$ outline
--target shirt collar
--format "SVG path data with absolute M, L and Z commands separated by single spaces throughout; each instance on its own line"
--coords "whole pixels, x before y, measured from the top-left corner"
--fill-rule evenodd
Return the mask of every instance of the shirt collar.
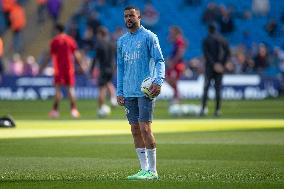
M 139 33 L 144 27 L 141 25 L 140 26 L 135 32 L 128 32 L 132 35 L 135 35 Z

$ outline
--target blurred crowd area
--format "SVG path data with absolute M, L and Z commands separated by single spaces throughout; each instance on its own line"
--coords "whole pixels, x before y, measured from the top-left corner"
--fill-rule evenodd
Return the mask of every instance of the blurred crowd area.
M 230 74 L 258 74 L 268 77 L 275 77 L 283 80 L 284 76 L 284 44 L 280 44 L 274 45 L 273 41 L 284 38 L 284 6 L 280 15 L 269 16 L 272 11 L 271 6 L 271 1 L 267 0 L 250 0 L 250 9 L 238 10 L 233 6 L 223 4 L 221 0 L 217 1 L 193 0 L 180 0 L 176 2 L 178 10 L 185 11 L 195 10 L 202 7 L 202 11 L 196 22 L 201 26 L 198 27 L 204 30 L 199 32 L 205 37 L 206 29 L 206 25 L 213 22 L 217 24 L 220 32 L 229 41 L 231 50 L 231 56 L 226 68 L 226 72 Z M 175 23 L 161 27 L 164 17 L 171 17 L 171 14 L 164 15 L 159 11 L 160 7 L 158 1 L 144 0 L 137 1 L 133 0 L 81 0 L 81 6 L 76 8 L 66 24 L 66 32 L 76 40 L 84 56 L 86 73 L 95 78 L 98 74 L 98 70 L 93 64 L 93 60 L 96 55 L 95 49 L 96 39 L 96 31 L 99 26 L 106 26 L 109 30 L 109 38 L 113 43 L 113 50 L 116 51 L 116 40 L 126 32 L 123 22 L 123 9 L 125 5 L 138 3 L 142 16 L 142 24 L 147 28 L 158 34 L 162 44 L 162 48 L 167 65 L 175 58 L 175 52 L 179 47 L 179 42 L 182 40 L 184 44 L 182 54 L 179 55 L 184 65 L 183 72 L 183 79 L 189 79 L 196 78 L 204 72 L 204 60 L 202 52 L 201 45 L 191 41 L 185 28 Z M 0 0 L 1 4 L 0 25 L 0 33 L 2 37 L 10 29 L 13 33 L 13 41 L 11 49 L 15 54 L 10 57 L 6 57 L 0 42 L 1 74 L 21 76 L 33 76 L 37 75 L 40 66 L 47 52 L 44 48 L 43 53 L 36 59 L 34 54 L 23 57 L 22 53 L 26 47 L 22 45 L 21 31 L 25 29 L 26 22 L 25 13 L 25 4 L 30 3 L 37 3 L 38 8 L 36 14 L 38 23 L 44 23 L 47 19 L 51 19 L 55 24 L 59 19 L 62 8 L 68 8 L 68 0 Z M 248 30 L 238 31 L 240 20 L 244 23 L 255 18 L 265 18 L 266 22 L 260 29 L 264 31 L 267 35 L 266 42 L 259 39 L 255 40 L 254 33 Z M 53 75 L 51 63 L 43 73 L 46 75 Z M 121 25 L 109 25 L 110 20 L 120 20 Z M 118 12 L 116 17 L 106 17 L 114 11 Z M 191 51 L 195 51 L 198 47 L 197 54 L 190 54 Z M 188 22 L 185 17 L 183 22 Z M 173 28 L 178 31 L 173 33 Z M 169 49 L 164 51 L 163 47 Z M 166 37 L 162 36 L 165 32 Z M 272 43 L 266 43 L 271 40 Z M 236 35 L 238 40 L 236 43 Z

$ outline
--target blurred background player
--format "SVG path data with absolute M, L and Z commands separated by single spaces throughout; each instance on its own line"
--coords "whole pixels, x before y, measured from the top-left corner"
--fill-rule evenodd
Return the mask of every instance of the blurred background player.
M 78 61 L 76 61 L 79 65 L 82 72 L 83 70 L 81 63 L 81 57 L 80 53 L 77 49 L 77 45 L 74 39 L 65 33 L 64 32 L 64 26 L 58 23 L 55 27 L 56 36 L 52 40 L 50 44 L 50 54 L 54 69 L 54 76 L 55 94 L 53 106 L 52 110 L 49 113 L 49 117 L 54 118 L 59 117 L 59 103 L 61 99 L 61 87 L 66 86 L 68 92 L 68 96 L 70 100 L 71 114 L 72 117 L 76 118 L 80 117 L 80 113 L 77 109 L 74 85 L 75 85 L 75 77 L 74 58 Z M 40 72 L 41 73 L 44 67 L 48 64 L 48 60 L 46 60 L 41 67 Z
M 131 130 L 138 158 L 140 162 L 141 169 L 136 174 L 126 177 L 130 180 L 138 180 L 143 179 L 147 180 L 152 179 L 158 179 L 158 176 L 156 168 L 156 142 L 151 127 L 155 100 L 147 97 L 141 92 L 140 87 L 143 80 L 150 76 L 154 78 L 154 80 L 150 88 L 151 93 L 154 97 L 159 95 L 165 75 L 165 67 L 164 60 L 157 36 L 149 30 L 145 29 L 141 24 L 141 16 L 140 11 L 137 7 L 129 6 L 124 9 L 124 21 L 127 28 L 128 32 L 121 37 L 117 43 L 117 100 L 119 105 L 124 106 L 129 123 L 131 126 Z
M 168 61 L 167 62 L 167 68 L 166 75 L 167 75 L 166 79 L 169 85 L 173 88 L 174 92 L 174 96 L 172 102 L 174 104 L 179 102 L 179 96 L 177 87 L 177 83 L 180 78 L 182 75 L 185 68 L 184 61 L 184 57 L 186 45 L 182 32 L 180 28 L 176 26 L 172 26 L 169 30 L 169 39 L 172 44 L 173 48 L 171 55 Z
M 221 113 L 220 111 L 221 107 L 221 98 L 222 80 L 223 74 L 225 70 L 225 65 L 230 55 L 230 50 L 227 42 L 216 30 L 215 24 L 209 24 L 208 29 L 208 36 L 204 40 L 202 45 L 205 59 L 205 74 L 204 87 L 202 99 L 202 105 L 201 109 L 200 116 L 204 116 L 204 112 L 207 102 L 208 94 L 208 90 L 212 81 L 214 81 L 216 105 L 214 115 L 219 117 Z
M 114 53 L 115 55 L 113 44 L 110 40 L 110 36 L 108 31 L 106 27 L 100 26 L 97 30 L 96 37 L 97 41 L 96 42 L 95 48 L 96 54 L 92 67 L 94 67 L 97 62 L 99 66 L 99 70 L 100 74 L 98 80 L 99 91 L 98 104 L 98 116 L 104 116 L 104 113 L 103 106 L 106 106 L 105 101 L 107 93 L 108 90 L 110 94 L 110 101 L 112 105 L 113 106 L 117 106 L 116 95 L 116 91 L 114 86 L 112 82 L 114 70 Z

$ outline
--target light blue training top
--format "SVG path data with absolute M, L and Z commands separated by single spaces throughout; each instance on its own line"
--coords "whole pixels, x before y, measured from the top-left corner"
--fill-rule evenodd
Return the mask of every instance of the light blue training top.
M 139 97 L 144 96 L 140 89 L 141 84 L 144 79 L 148 77 L 154 78 L 154 83 L 155 83 L 161 86 L 165 77 L 165 63 L 159 43 L 158 38 L 155 34 L 141 26 L 135 33 L 128 32 L 118 39 L 117 44 L 117 96 L 130 97 Z

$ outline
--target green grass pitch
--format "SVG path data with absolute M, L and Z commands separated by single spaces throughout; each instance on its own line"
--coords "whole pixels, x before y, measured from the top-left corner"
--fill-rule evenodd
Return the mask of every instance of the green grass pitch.
M 139 169 L 138 162 L 133 145 L 132 139 L 127 121 L 123 117 L 123 110 L 116 108 L 109 120 L 98 120 L 95 116 L 95 101 L 78 101 L 82 116 L 81 120 L 71 120 L 68 110 L 68 104 L 65 100 L 62 105 L 63 112 L 60 120 L 49 120 L 46 115 L 50 107 L 50 101 L 38 101 L 34 102 L 24 101 L 9 102 L 5 101 L 0 101 L 0 112 L 4 114 L 11 114 L 16 120 L 17 127 L 13 129 L 0 129 L 0 188 L 6 189 L 15 188 L 27 189 L 36 188 L 56 188 L 60 189 L 71 188 L 104 188 L 108 189 L 115 188 L 133 188 L 137 189 L 148 188 L 175 188 L 179 189 L 198 188 L 284 188 L 284 108 L 282 99 L 275 100 L 273 99 L 262 101 L 224 101 L 223 117 L 215 119 L 210 115 L 204 119 L 188 117 L 174 119 L 166 115 L 166 102 L 158 102 L 155 115 L 156 119 L 153 124 L 153 128 L 158 144 L 157 163 L 160 179 L 156 181 L 129 181 L 125 178 Z M 190 103 L 197 103 L 195 100 Z

